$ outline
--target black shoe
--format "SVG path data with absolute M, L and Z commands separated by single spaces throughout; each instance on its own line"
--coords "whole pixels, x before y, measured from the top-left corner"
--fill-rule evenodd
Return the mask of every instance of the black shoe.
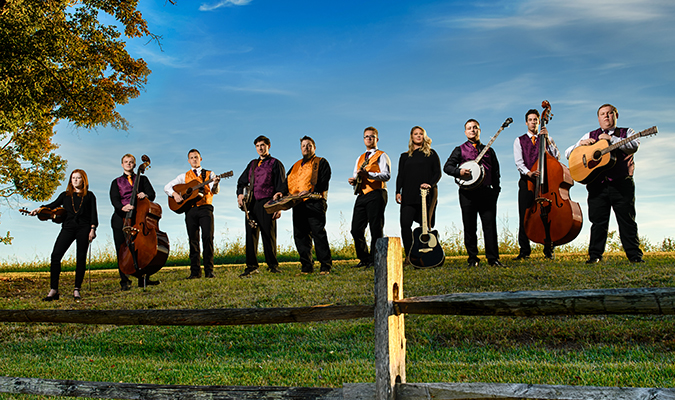
M 545 254 L 544 257 L 546 259 L 552 259 L 550 260 L 554 259 L 554 255 L 552 254 Z
M 602 257 L 591 257 L 584 263 L 589 264 L 594 264 L 599 263 L 602 259 Z
M 362 261 L 361 261 L 357 264 L 352 266 L 352 268 L 366 268 L 370 266 L 370 264 L 366 262 Z
M 630 259 L 630 262 L 633 263 L 645 263 L 644 259 L 643 259 L 640 257 L 637 257 Z
M 215 278 L 215 274 L 211 272 L 212 273 L 207 273 L 205 274 L 205 278 Z
M 160 281 L 153 281 L 146 277 L 145 277 L 138 280 L 138 287 L 141 288 L 145 287 L 146 286 L 150 286 L 159 285 L 160 283 Z M 144 283 L 144 279 L 145 281 L 145 286 Z
M 189 275 L 186 279 L 200 279 L 201 277 L 201 275 L 191 275 L 193 274 Z
M 60 296 L 58 292 L 51 296 L 46 296 L 46 297 L 41 300 L 49 302 L 50 301 L 59 300 Z
M 480 266 L 479 265 L 479 261 L 477 260 L 470 260 L 472 261 L 468 261 L 467 266 L 467 267 L 471 268 Z
M 268 270 L 271 273 L 282 273 L 282 271 L 277 267 L 269 267 Z
M 518 256 L 514 258 L 514 261 L 517 261 L 530 259 L 530 255 L 519 254 Z
M 240 278 L 249 277 L 254 274 L 260 273 L 259 272 L 258 268 L 246 268 L 243 273 L 239 275 Z
M 503 267 L 506 268 L 507 266 L 503 264 L 498 260 L 494 260 L 494 261 L 487 263 L 491 266 L 499 267 Z
M 131 283 L 129 282 L 122 282 L 121 285 L 121 291 L 127 291 L 131 289 Z

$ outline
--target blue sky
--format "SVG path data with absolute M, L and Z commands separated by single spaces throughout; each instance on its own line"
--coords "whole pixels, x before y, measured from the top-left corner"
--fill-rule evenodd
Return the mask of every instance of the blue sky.
M 236 207 L 235 180 L 256 153 L 252 141 L 261 133 L 272 139 L 271 153 L 289 167 L 300 158 L 299 138 L 307 134 L 317 141 L 317 154 L 330 160 L 333 172 L 329 194 L 328 224 L 329 240 L 336 241 L 348 234 L 354 197 L 347 182 L 357 156 L 363 151 L 362 130 L 371 124 L 380 131 L 379 147 L 391 156 L 393 171 L 385 230 L 388 236 L 399 236 L 398 206 L 392 199 L 399 154 L 406 151 L 410 129 L 417 124 L 426 129 L 442 161 L 464 140 L 463 123 L 471 117 L 481 122 L 483 142 L 487 142 L 508 116 L 515 120 L 494 143 L 502 173 L 502 190 L 498 205 L 499 229 L 517 230 L 517 174 L 512 153 L 513 140 L 525 132 L 524 113 L 549 99 L 554 115 L 548 130 L 562 151 L 597 126 L 596 110 L 603 102 L 619 107 L 619 125 L 641 130 L 657 124 L 659 135 L 644 139 L 636 157 L 637 217 L 640 235 L 655 243 L 674 236 L 673 189 L 675 112 L 674 70 L 675 6 L 672 0 L 654 1 L 635 0 L 499 1 L 309 1 L 217 0 L 202 2 L 180 0 L 175 7 L 163 1 L 141 1 L 139 7 L 154 33 L 163 37 L 161 47 L 142 39 L 128 42 L 130 54 L 145 59 L 153 72 L 142 95 L 119 109 L 133 127 L 127 132 L 101 128 L 95 131 L 77 130 L 66 122 L 59 125 L 55 141 L 61 145 L 59 151 L 68 161 L 68 172 L 80 167 L 89 173 L 90 188 L 98 197 L 100 226 L 94 249 L 113 249 L 110 222 L 112 211 L 108 196 L 110 182 L 121 173 L 120 158 L 124 153 L 148 154 L 153 162 L 147 172 L 165 212 L 159 226 L 168 233 L 173 245 L 187 247 L 183 217 L 169 211 L 162 191 L 163 185 L 188 168 L 187 151 L 194 147 L 202 151 L 204 167 L 220 173 L 234 169 L 235 178 L 223 181 L 220 194 L 215 197 L 216 245 L 243 237 L 244 216 Z M 15 210 L 3 209 L 0 231 L 10 230 L 15 244 L 0 247 L 0 257 L 3 261 L 48 259 L 59 226 L 22 216 Z M 442 177 L 436 227 L 441 232 L 462 229 L 456 185 L 449 176 Z M 587 243 L 589 231 L 585 187 L 576 183 L 570 194 L 584 212 L 584 228 L 575 243 Z M 290 211 L 279 221 L 279 244 L 293 244 Z M 19 206 L 35 208 L 36 203 L 20 202 Z

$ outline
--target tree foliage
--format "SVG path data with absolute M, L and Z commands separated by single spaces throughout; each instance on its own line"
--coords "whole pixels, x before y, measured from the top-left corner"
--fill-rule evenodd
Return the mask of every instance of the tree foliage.
M 44 201 L 51 197 L 65 175 L 66 161 L 56 153 L 58 146 L 53 140 L 56 123 L 65 119 L 76 126 L 89 129 L 99 126 L 109 126 L 119 129 L 128 129 L 128 123 L 115 108 L 138 96 L 150 72 L 144 60 L 131 57 L 126 49 L 125 38 L 152 36 L 137 6 L 137 0 L 0 0 L 0 197 L 9 200 L 17 196 L 34 201 Z M 9 235 L 0 240 L 7 243 Z

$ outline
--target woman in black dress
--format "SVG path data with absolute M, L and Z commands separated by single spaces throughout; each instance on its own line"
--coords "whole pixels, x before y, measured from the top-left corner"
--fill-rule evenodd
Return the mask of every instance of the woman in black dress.
M 88 179 L 84 170 L 76 169 L 71 173 L 66 191 L 61 193 L 56 200 L 42 207 L 54 209 L 62 206 L 65 210 L 66 216 L 59 234 L 57 238 L 51 255 L 50 278 L 50 290 L 44 301 L 59 300 L 59 278 L 61 270 L 61 260 L 72 243 L 76 240 L 76 267 L 75 286 L 73 295 L 76 300 L 81 298 L 80 291 L 86 269 L 86 258 L 89 243 L 96 237 L 96 230 L 98 223 L 96 201 L 94 194 L 88 191 Z M 30 215 L 37 215 L 39 208 L 32 211 Z
M 407 257 L 413 241 L 412 234 L 412 221 L 422 224 L 422 202 L 420 188 L 430 189 L 426 199 L 428 224 L 430 230 L 435 224 L 435 212 L 438 194 L 437 184 L 441 177 L 441 167 L 440 160 L 437 154 L 430 146 L 432 141 L 427 135 L 426 131 L 421 126 L 414 126 L 411 131 L 408 152 L 400 154 L 396 184 L 396 202 L 401 205 L 400 218 L 401 234 L 407 262 Z

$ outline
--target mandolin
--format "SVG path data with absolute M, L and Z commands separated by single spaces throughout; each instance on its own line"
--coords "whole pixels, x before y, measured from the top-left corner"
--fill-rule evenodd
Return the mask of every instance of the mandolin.
M 658 132 L 657 126 L 652 127 L 630 136 L 612 145 L 608 140 L 599 140 L 595 143 L 591 145 L 577 147 L 571 153 L 569 159 L 570 171 L 571 175 L 574 180 L 583 184 L 588 184 L 598 177 L 601 173 L 613 167 L 616 162 L 616 157 L 612 151 L 637 138 L 654 135 Z
M 195 203 L 201 199 L 204 195 L 201 189 L 213 181 L 212 177 L 202 182 L 196 179 L 184 184 L 179 184 L 174 186 L 173 190 L 181 195 L 183 199 L 180 203 L 176 202 L 174 198 L 170 196 L 168 199 L 169 208 L 173 211 L 179 214 L 183 213 L 189 210 Z M 218 175 L 219 179 L 228 178 L 233 176 L 233 170 L 222 174 Z
M 62 207 L 58 207 L 54 209 L 49 208 L 45 207 L 40 207 L 36 215 L 40 221 L 46 221 L 50 220 L 55 223 L 60 224 L 64 222 L 66 215 L 66 210 Z M 31 211 L 26 209 L 21 209 L 18 211 L 25 215 L 30 215 Z
M 443 265 L 445 259 L 444 251 L 438 239 L 438 234 L 437 230 L 429 231 L 428 225 L 426 198 L 430 189 L 421 189 L 422 205 L 422 226 L 416 228 L 413 232 L 413 243 L 409 252 L 409 259 L 412 265 L 416 268 L 432 268 Z
M 505 121 L 500 128 L 483 149 L 475 160 L 470 160 L 463 163 L 459 166 L 459 169 L 469 169 L 471 172 L 471 178 L 467 179 L 461 178 L 455 178 L 456 185 L 459 185 L 460 189 L 471 190 L 480 186 L 484 179 L 485 173 L 484 169 L 480 162 L 483 157 L 504 128 L 508 127 L 513 121 L 513 119 L 509 117 Z

